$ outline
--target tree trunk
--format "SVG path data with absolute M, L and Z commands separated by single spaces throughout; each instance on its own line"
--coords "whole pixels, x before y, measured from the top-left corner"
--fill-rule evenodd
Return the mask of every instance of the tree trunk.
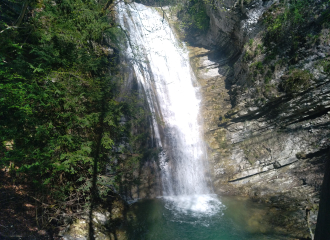
M 320 202 L 316 228 L 315 233 L 315 240 L 330 240 L 330 162 L 329 158 L 330 152 L 328 154 L 328 158 L 326 164 L 325 173 L 322 186 Z
M 22 21 L 25 14 L 26 10 L 27 9 L 29 0 L 26 0 L 24 3 L 19 17 L 15 24 L 17 27 L 21 24 Z

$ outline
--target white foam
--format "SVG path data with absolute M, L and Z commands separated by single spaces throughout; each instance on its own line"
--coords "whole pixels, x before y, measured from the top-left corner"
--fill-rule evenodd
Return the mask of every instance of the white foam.
M 226 207 L 218 200 L 215 194 L 202 194 L 200 195 L 192 195 L 170 196 L 166 196 L 162 198 L 165 200 L 165 207 L 170 210 L 178 214 L 189 215 L 195 217 L 206 217 L 214 215 L 218 213 Z

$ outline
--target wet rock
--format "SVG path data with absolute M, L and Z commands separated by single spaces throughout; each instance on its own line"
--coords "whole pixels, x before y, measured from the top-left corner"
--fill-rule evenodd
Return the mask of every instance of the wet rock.
M 111 212 L 105 209 L 100 207 L 93 213 L 93 221 L 94 235 L 95 239 L 100 240 L 112 240 L 110 239 L 126 240 L 126 235 L 119 227 L 124 221 L 123 213 L 125 208 L 124 203 L 122 200 L 117 199 L 112 201 L 111 206 Z M 62 230 L 59 235 L 63 237 L 64 240 L 74 240 L 78 239 L 83 240 L 87 240 L 89 235 L 89 217 L 87 211 L 86 214 L 77 219 L 70 225 L 69 225 Z
M 303 159 L 307 158 L 307 156 L 305 152 L 298 152 L 296 155 L 297 158 L 299 159 Z
M 277 161 L 275 161 L 273 165 L 275 169 L 282 167 L 281 166 L 279 162 Z

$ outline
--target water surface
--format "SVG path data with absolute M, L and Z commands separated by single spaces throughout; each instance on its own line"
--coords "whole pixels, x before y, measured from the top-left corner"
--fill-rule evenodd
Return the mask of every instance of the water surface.
M 260 204 L 256 204 L 245 199 L 230 197 L 223 197 L 220 202 L 215 195 L 197 195 L 192 197 L 190 196 L 168 197 L 150 200 L 144 200 L 133 204 L 130 210 L 127 214 L 127 219 L 129 223 L 126 227 L 129 240 L 138 240 L 142 239 L 151 240 L 232 240 L 241 240 L 288 239 L 288 237 L 279 235 L 274 232 L 271 226 L 266 224 L 267 213 L 268 209 Z

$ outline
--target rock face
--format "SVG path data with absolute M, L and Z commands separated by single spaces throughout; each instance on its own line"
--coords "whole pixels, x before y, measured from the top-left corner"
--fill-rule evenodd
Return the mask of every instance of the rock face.
M 101 207 L 100 205 L 97 210 L 93 212 L 93 218 L 94 236 L 96 240 L 112 240 L 110 239 L 126 240 L 127 238 L 125 232 L 121 228 L 121 226 L 124 221 L 125 216 L 124 216 L 126 208 L 125 203 L 121 199 L 117 198 L 117 199 L 111 201 L 111 204 Z M 63 237 L 64 240 L 85 240 L 89 239 L 89 213 L 85 212 L 87 213 L 80 218 L 76 219 L 71 225 L 69 225 L 58 234 Z
M 275 224 L 290 227 L 289 233 L 295 237 L 310 237 L 309 227 L 314 230 L 325 163 L 328 159 L 330 128 L 330 91 L 329 62 L 330 48 L 329 25 L 324 23 L 324 12 L 330 5 L 324 1 L 314 1 L 309 6 L 311 11 L 307 13 L 297 7 L 304 19 L 301 23 L 295 25 L 294 18 L 287 20 L 281 29 L 285 34 L 277 40 L 272 31 L 273 21 L 286 11 L 295 11 L 278 1 L 241 1 L 228 0 L 217 1 L 211 6 L 206 6 L 210 21 L 210 27 L 207 33 L 193 36 L 187 35 L 187 39 L 190 44 L 191 61 L 202 87 L 203 95 L 203 113 L 205 137 L 209 147 L 210 169 L 215 191 L 221 195 L 228 194 L 245 195 L 270 204 L 275 208 L 287 211 Z M 308 40 L 316 35 L 314 43 Z M 308 214 L 308 221 L 304 221 Z

